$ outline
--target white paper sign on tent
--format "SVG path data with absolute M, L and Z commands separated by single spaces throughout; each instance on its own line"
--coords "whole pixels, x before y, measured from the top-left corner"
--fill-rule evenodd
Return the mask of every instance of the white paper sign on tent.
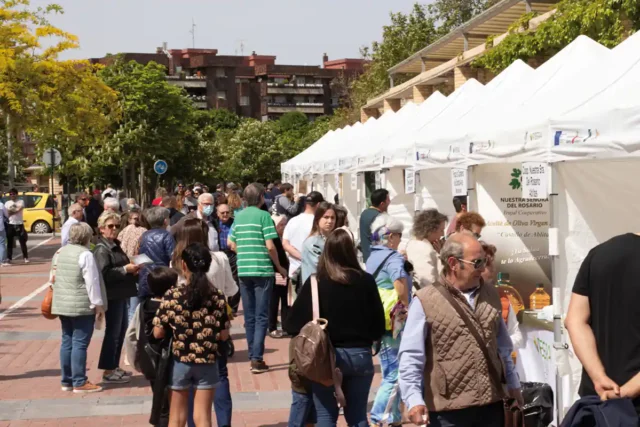
M 451 170 L 452 192 L 453 196 L 467 196 L 467 168 L 452 168 Z
M 358 189 L 358 177 L 357 173 L 353 172 L 350 177 L 351 177 L 351 190 L 355 191 L 356 190 Z
M 545 199 L 548 195 L 549 166 L 545 163 L 535 162 L 526 162 L 522 164 L 522 195 L 523 199 Z
M 415 170 L 411 169 L 406 169 L 405 172 L 405 192 L 406 194 L 410 194 L 415 193 L 415 187 L 416 183 L 415 181 L 416 177 Z
M 341 195 L 340 174 L 338 173 L 334 174 L 335 178 L 334 184 L 335 190 L 339 197 L 341 196 Z

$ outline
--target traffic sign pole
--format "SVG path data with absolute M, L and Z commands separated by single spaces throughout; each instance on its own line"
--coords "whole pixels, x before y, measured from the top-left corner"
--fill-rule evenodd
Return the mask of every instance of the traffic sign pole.
M 51 176 L 50 174 L 51 182 L 51 195 L 53 203 L 53 216 L 52 225 L 53 223 L 52 232 L 52 236 L 55 237 L 56 235 L 55 231 L 56 223 L 56 202 L 54 188 L 54 180 L 55 158 L 55 154 L 54 149 L 55 148 L 51 147 L 49 152 L 51 161 Z

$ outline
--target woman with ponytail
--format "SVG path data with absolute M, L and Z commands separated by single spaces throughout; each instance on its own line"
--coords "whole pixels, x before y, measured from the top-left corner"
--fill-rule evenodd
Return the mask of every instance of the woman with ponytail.
M 180 263 L 182 276 L 177 285 L 166 293 L 154 320 L 154 337 L 161 340 L 167 334 L 173 334 L 172 351 L 174 362 L 170 388 L 172 392 L 169 425 L 173 427 L 184 427 L 187 421 L 189 392 L 193 389 L 195 393 L 194 418 L 197 427 L 211 427 L 211 409 L 215 389 L 219 381 L 218 369 L 216 363 L 220 344 L 228 339 L 230 325 L 223 293 L 211 285 L 207 276 L 212 260 L 209 249 L 201 243 L 195 243 L 186 247 L 182 252 Z

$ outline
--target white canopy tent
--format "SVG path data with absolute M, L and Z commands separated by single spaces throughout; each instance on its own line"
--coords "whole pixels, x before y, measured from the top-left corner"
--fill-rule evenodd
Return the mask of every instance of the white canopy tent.
M 580 36 L 557 54 L 535 70 L 530 82 L 511 95 L 518 100 L 516 104 L 505 102 L 505 109 L 496 112 L 495 116 L 480 126 L 469 135 L 470 139 L 465 142 L 474 144 L 473 153 L 465 149 L 470 164 L 512 161 L 519 161 L 535 159 L 547 161 L 549 152 L 546 138 L 550 116 L 566 110 L 577 102 L 576 98 L 583 98 L 596 89 L 599 82 L 597 78 L 601 66 L 611 62 L 611 51 L 598 43 L 585 36 Z
M 439 122 L 429 134 L 426 140 L 417 146 L 421 165 L 438 164 L 447 164 L 466 160 L 463 151 L 468 150 L 469 134 L 480 127 L 485 123 L 494 119 L 497 111 L 504 110 L 506 105 L 515 104 L 518 100 L 517 93 L 522 92 L 529 83 L 534 73 L 534 69 L 522 61 L 517 60 L 486 85 L 481 97 L 457 118 L 453 121 Z
M 560 160 L 565 160 L 604 157 L 637 156 L 640 148 L 640 76 L 640 31 L 612 50 L 613 61 L 605 65 L 604 81 L 607 85 L 575 105 L 573 109 L 551 119 L 551 133 L 553 137 L 552 153 Z

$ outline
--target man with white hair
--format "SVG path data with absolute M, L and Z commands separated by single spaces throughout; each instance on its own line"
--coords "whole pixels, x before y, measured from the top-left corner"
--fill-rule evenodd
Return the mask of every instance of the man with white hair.
M 183 217 L 174 225 L 170 228 L 171 234 L 175 237 L 179 229 L 187 219 L 197 218 L 202 220 L 208 224 L 208 243 L 210 251 L 218 251 L 220 250 L 217 220 L 215 213 L 215 203 L 213 195 L 209 193 L 202 193 L 198 198 L 198 204 L 196 212 L 191 212 Z
M 69 233 L 72 225 L 82 222 L 83 216 L 83 210 L 82 206 L 78 203 L 73 203 L 68 209 L 68 213 L 69 217 L 62 227 L 61 232 L 61 239 L 62 237 L 61 245 L 62 247 L 66 246 L 69 242 Z
M 410 421 L 416 425 L 472 427 L 476 426 L 499 427 L 504 426 L 504 408 L 503 399 L 509 396 L 522 404 L 519 379 L 511 357 L 513 346 L 501 314 L 500 298 L 493 286 L 485 285 L 481 279 L 486 263 L 486 255 L 479 241 L 469 231 L 452 234 L 439 253 L 444 268 L 437 282 L 418 291 L 410 306 L 400 348 L 399 361 L 399 381 L 400 393 L 406 405 Z
M 104 212 L 119 213 L 120 205 L 120 204 L 117 199 L 116 199 L 112 197 L 107 197 L 104 201 Z

